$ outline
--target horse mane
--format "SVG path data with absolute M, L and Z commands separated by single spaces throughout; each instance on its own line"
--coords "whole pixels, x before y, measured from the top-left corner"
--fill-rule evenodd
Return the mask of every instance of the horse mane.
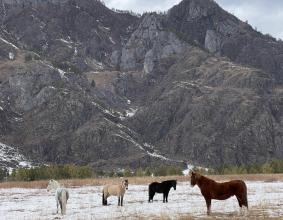
M 178 181 L 176 180 L 166 180 L 162 182 L 172 182 L 176 183 Z
M 216 181 L 200 174 L 198 173 L 196 173 L 196 179 L 199 184 L 201 184 L 207 182 L 211 182 L 216 183 Z

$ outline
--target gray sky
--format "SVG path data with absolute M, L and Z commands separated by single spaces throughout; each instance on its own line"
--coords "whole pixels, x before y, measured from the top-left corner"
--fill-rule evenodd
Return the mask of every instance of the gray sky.
M 226 10 L 233 14 L 239 18 L 244 21 L 248 20 L 248 23 L 258 30 L 265 34 L 265 33 L 269 33 L 274 37 L 283 39 L 283 0 L 216 0 L 217 3 Z M 109 8 L 115 8 L 125 10 L 133 10 L 131 11 L 142 13 L 146 11 L 165 11 L 172 7 L 173 5 L 177 4 L 182 0 L 103 0 Z

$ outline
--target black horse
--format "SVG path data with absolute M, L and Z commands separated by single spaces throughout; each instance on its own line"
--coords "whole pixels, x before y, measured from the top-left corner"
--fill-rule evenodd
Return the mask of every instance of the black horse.
M 168 202 L 168 195 L 171 188 L 172 186 L 176 191 L 177 180 L 168 180 L 160 183 L 158 182 L 154 182 L 149 185 L 149 197 L 148 202 L 152 201 L 153 203 L 153 198 L 156 192 L 157 193 L 163 193 L 163 203 Z

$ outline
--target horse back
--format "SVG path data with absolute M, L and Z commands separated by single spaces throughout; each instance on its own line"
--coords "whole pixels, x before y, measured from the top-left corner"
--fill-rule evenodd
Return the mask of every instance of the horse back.
M 215 182 L 215 184 L 211 185 L 209 189 L 208 188 L 210 196 L 214 199 L 224 200 L 227 199 L 232 196 L 237 195 L 235 196 L 241 195 L 245 195 L 247 194 L 247 190 L 246 185 L 242 180 L 232 180 L 232 181 L 220 183 Z
M 106 185 L 103 190 L 103 191 L 105 194 L 117 196 L 123 194 L 123 191 L 120 185 Z
M 161 183 L 157 182 L 151 182 L 153 183 L 149 184 L 149 190 L 150 192 L 163 193 L 163 189 L 164 191 L 163 186 Z
M 69 193 L 67 189 L 65 188 L 58 188 L 56 191 L 56 195 L 57 199 L 59 199 L 60 200 L 62 196 L 63 193 L 66 193 L 66 198 L 68 201 L 69 195 Z
M 236 193 L 247 193 L 247 187 L 244 181 L 240 180 L 233 180 L 229 182 L 226 183 L 229 184 L 230 190 Z

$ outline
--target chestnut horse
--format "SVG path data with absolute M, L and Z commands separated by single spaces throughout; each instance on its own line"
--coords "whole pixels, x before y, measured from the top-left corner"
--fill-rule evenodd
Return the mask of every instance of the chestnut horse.
M 193 186 L 198 185 L 199 189 L 200 187 L 201 192 L 205 199 L 207 207 L 207 214 L 210 215 L 211 211 L 211 201 L 212 199 L 221 200 L 225 200 L 231 197 L 232 196 L 236 196 L 237 200 L 241 209 L 245 205 L 248 210 L 247 191 L 246 183 L 241 180 L 234 180 L 227 182 L 219 183 L 213 180 L 192 171 L 191 176 L 191 185 Z

